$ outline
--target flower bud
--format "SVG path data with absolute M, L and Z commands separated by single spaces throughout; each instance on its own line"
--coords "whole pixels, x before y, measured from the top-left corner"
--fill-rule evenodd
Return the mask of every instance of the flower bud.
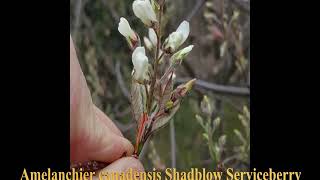
M 167 53 L 172 53 L 178 49 L 180 45 L 181 45 L 185 42 L 189 35 L 190 30 L 189 26 L 189 22 L 185 21 L 183 21 L 179 26 L 176 31 L 170 34 L 169 37 L 165 40 L 164 44 L 164 48 Z
M 157 22 L 156 14 L 155 13 L 150 2 L 150 0 L 135 0 L 132 5 L 133 11 L 136 16 L 146 25 L 150 27 L 152 26 L 154 22 Z
M 138 38 L 136 34 L 131 28 L 128 22 L 125 18 L 121 17 L 120 20 L 118 27 L 118 31 L 125 37 L 130 47 L 133 48 L 138 41 Z
M 199 124 L 204 128 L 203 118 L 199 115 L 197 113 L 195 117 Z
M 212 103 L 210 99 L 209 100 L 208 96 L 205 95 L 203 98 L 203 99 L 200 104 L 201 109 L 203 113 L 205 113 L 210 116 L 211 116 L 211 115 L 213 112 Z
M 128 22 L 125 18 L 121 17 L 120 20 L 118 27 L 118 31 L 125 37 L 127 38 L 131 38 L 133 40 L 137 40 L 136 34 L 135 33 L 131 28 Z
M 220 126 L 221 122 L 221 118 L 219 117 L 217 117 L 213 122 L 212 127 L 213 125 L 213 131 L 214 131 Z
M 146 37 L 144 37 L 144 44 L 148 50 L 152 50 L 153 46 L 151 41 L 149 41 L 151 40 Z
M 174 100 L 179 99 L 185 96 L 186 96 L 186 95 L 192 88 L 196 81 L 196 79 L 193 79 L 184 84 L 179 85 L 174 91 L 172 97 L 173 101 L 176 101 Z
M 172 59 L 171 63 L 173 63 L 173 64 L 184 59 L 189 53 L 193 48 L 193 45 L 190 45 L 177 52 L 170 58 Z
M 222 147 L 226 144 L 226 140 L 227 136 L 225 135 L 223 135 L 219 138 L 218 143 L 220 147 Z
M 191 90 L 196 81 L 195 77 L 194 79 L 193 79 L 189 81 L 184 85 L 186 87 L 185 91 L 186 89 L 187 92 Z
M 132 60 L 134 68 L 134 73 L 133 75 L 135 79 L 139 81 L 143 81 L 143 80 L 147 79 L 148 65 L 148 58 L 145 53 L 145 48 L 143 47 L 137 47 L 134 51 L 132 55 Z

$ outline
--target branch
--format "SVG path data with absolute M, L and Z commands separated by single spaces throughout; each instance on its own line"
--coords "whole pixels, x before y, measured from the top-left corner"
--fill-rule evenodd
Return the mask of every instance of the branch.
M 250 95 L 250 91 L 249 88 L 245 87 L 241 87 L 231 86 L 221 85 L 208 82 L 201 80 L 197 80 L 195 83 L 196 86 L 204 88 L 210 90 L 214 91 L 214 92 L 223 94 L 239 96 L 248 96 Z M 184 83 L 189 81 L 191 79 L 189 78 L 177 78 L 176 81 L 176 83 Z
M 205 0 L 198 0 L 196 4 L 190 13 L 187 17 L 186 19 L 187 21 L 191 21 L 191 20 L 197 13 L 202 7 L 205 3 L 207 1 Z

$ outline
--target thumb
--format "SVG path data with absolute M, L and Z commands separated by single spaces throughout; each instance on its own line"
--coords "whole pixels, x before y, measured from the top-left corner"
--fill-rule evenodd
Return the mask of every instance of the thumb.
M 108 127 L 100 121 L 96 119 L 94 119 L 94 123 L 92 128 L 93 130 L 87 137 L 89 138 L 85 140 L 82 148 L 86 148 L 86 156 L 88 160 L 93 160 L 105 162 L 112 162 L 118 159 L 123 156 L 128 156 L 132 154 L 134 150 L 132 144 L 125 138 L 116 134 Z
M 91 96 L 85 79 L 80 67 L 73 44 L 71 37 L 70 38 L 70 159 L 73 163 L 93 160 L 107 162 L 111 162 L 120 158 L 123 154 L 130 155 L 133 153 L 133 147 L 131 143 L 121 135 L 120 131 L 115 128 L 117 127 L 110 125 L 111 122 L 106 121 L 101 114 L 102 112 L 97 111 L 97 110 L 92 102 Z
M 94 107 L 92 104 L 91 108 L 88 108 L 87 113 L 89 115 L 84 118 L 87 121 L 82 124 L 78 124 L 77 129 L 75 134 L 71 140 L 71 162 L 80 162 L 92 160 L 100 161 L 105 162 L 112 162 L 116 160 L 125 155 L 131 155 L 134 150 L 132 144 L 117 131 L 115 133 L 114 127 L 110 127 L 103 121 L 94 112 Z

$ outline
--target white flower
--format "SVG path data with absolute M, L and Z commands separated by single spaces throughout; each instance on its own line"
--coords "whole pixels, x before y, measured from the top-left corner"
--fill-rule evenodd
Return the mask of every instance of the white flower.
M 167 52 L 168 50 L 170 54 L 171 53 L 178 49 L 180 45 L 181 45 L 185 42 L 189 35 L 190 30 L 189 26 L 189 22 L 185 21 L 183 21 L 179 26 L 175 32 L 171 33 L 167 39 L 166 38 L 164 45 Z
M 149 0 L 135 0 L 132 5 L 133 11 L 136 16 L 145 24 L 150 27 L 151 27 L 153 22 L 157 22 L 156 15 Z
M 155 48 L 157 45 L 157 36 L 155 31 L 153 30 L 155 29 L 149 28 L 149 33 L 148 31 L 149 38 L 152 43 L 152 44 Z
M 125 18 L 121 17 L 120 20 L 118 27 L 118 31 L 125 37 L 131 39 L 129 40 L 137 41 L 137 37 L 135 33 L 131 28 L 128 22 Z
M 171 57 L 172 59 L 172 63 L 174 63 L 180 60 L 180 61 L 186 57 L 192 49 L 193 49 L 194 45 L 190 45 L 177 52 Z
M 137 80 L 142 81 L 147 78 L 148 66 L 148 58 L 145 54 L 145 48 L 143 47 L 137 47 L 134 51 L 132 55 L 132 60 L 134 68 L 134 78 Z

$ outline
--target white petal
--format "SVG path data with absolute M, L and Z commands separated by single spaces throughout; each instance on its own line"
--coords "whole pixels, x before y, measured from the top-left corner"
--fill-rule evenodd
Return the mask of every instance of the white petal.
M 185 21 L 183 21 L 179 26 L 175 32 L 171 33 L 165 43 L 166 43 L 165 48 L 169 48 L 170 47 L 172 52 L 173 52 L 179 48 L 179 46 L 180 46 L 185 42 L 189 35 L 190 30 L 189 26 L 189 22 Z
M 183 42 L 183 35 L 181 33 L 177 32 L 174 32 L 169 35 L 168 45 L 172 50 L 173 51 L 174 51 L 179 48 L 179 47 Z
M 143 47 L 137 47 L 134 51 L 132 55 L 132 60 L 134 67 L 134 75 L 136 79 L 141 80 L 145 79 L 146 74 L 148 70 L 148 59 L 146 55 L 145 54 L 145 48 Z
M 135 0 L 132 5 L 133 11 L 136 16 L 145 24 L 149 26 L 151 26 L 151 21 L 157 21 L 156 16 L 156 15 L 149 0 Z
M 148 59 L 146 56 L 140 53 L 135 57 L 137 58 L 134 65 L 135 71 L 136 75 L 135 73 L 136 78 L 140 80 L 144 79 L 145 73 L 147 69 Z
M 145 56 L 145 48 L 143 47 L 137 47 L 132 54 L 132 59 L 134 60 L 136 56 L 140 53 L 144 54 Z
M 189 22 L 185 21 L 183 21 L 179 26 L 176 31 L 177 32 L 181 33 L 183 36 L 183 38 L 182 43 L 186 41 L 185 40 L 188 38 L 190 31 Z
M 179 52 L 182 54 L 187 54 L 188 53 L 193 49 L 194 45 L 190 45 L 186 47 Z
M 177 52 L 171 57 L 172 61 L 172 63 L 174 63 L 178 61 L 178 60 L 182 60 L 183 59 L 189 54 L 192 49 L 193 49 L 194 45 L 190 45 Z
M 130 37 L 132 39 L 136 39 L 136 36 L 134 32 L 131 28 L 128 22 L 125 18 L 121 17 L 120 20 L 118 27 L 118 31 L 124 36 L 126 37 Z
M 146 5 L 145 3 L 146 13 L 148 17 L 151 21 L 157 21 L 156 15 L 153 8 L 152 7 L 151 2 L 150 4 L 150 0 L 145 0 Z
M 157 36 L 154 30 L 155 29 L 149 28 L 149 33 L 148 33 L 150 41 L 151 41 L 154 47 L 158 46 L 157 45 Z
M 130 27 L 126 19 L 122 17 L 121 16 L 120 21 L 118 27 L 119 32 L 124 36 L 127 37 L 129 36 L 128 26 Z
M 133 11 L 135 15 L 139 18 L 143 16 L 143 10 L 142 12 L 143 6 L 143 0 L 135 0 L 132 5 Z

